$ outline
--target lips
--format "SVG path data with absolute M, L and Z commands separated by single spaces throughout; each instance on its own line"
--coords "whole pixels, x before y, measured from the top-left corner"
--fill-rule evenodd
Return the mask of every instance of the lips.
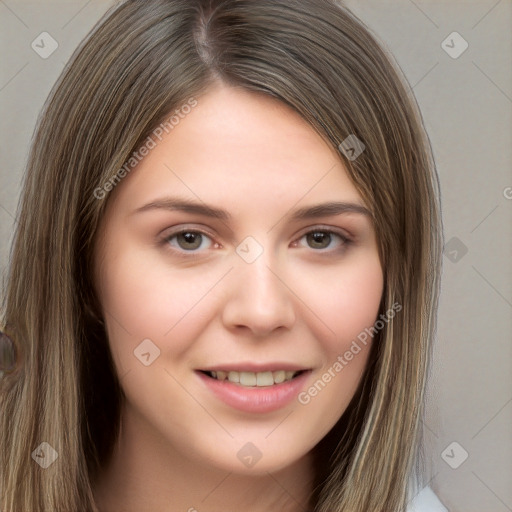
M 282 409 L 290 405 L 306 385 L 313 370 L 293 370 L 239 371 L 232 369 L 228 371 L 216 369 L 217 370 L 199 370 L 195 372 L 204 386 L 212 395 L 231 408 L 249 413 L 268 413 Z M 289 371 L 292 375 L 290 379 L 279 383 L 275 381 L 274 372 L 277 373 L 278 380 Z M 233 379 L 238 375 L 242 382 L 232 382 L 227 378 L 230 374 Z M 223 378 L 223 380 L 218 379 L 219 372 Z M 272 377 L 273 384 L 269 384 Z M 213 372 L 217 373 L 215 378 Z

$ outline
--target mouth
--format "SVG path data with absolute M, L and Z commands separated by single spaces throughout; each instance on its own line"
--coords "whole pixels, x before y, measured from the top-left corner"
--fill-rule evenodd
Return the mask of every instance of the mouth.
M 195 370 L 198 376 L 208 392 L 213 394 L 213 396 L 231 408 L 248 413 L 271 413 L 291 406 L 300 392 L 307 384 L 313 370 L 295 367 L 284 363 L 276 363 L 267 366 L 248 364 L 227 367 L 221 366 L 209 369 Z
M 201 373 L 213 379 L 220 381 L 226 381 L 244 387 L 252 388 L 261 387 L 269 387 L 274 386 L 291 381 L 309 370 L 284 370 L 255 372 L 247 371 L 220 370 L 214 371 L 200 370 Z

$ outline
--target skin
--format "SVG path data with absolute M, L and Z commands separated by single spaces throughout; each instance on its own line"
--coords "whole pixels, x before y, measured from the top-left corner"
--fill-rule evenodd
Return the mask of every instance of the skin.
M 96 253 L 96 285 L 106 322 L 110 347 L 126 399 L 121 416 L 122 426 L 115 453 L 94 488 L 101 511 L 196 511 L 223 512 L 228 510 L 303 511 L 312 488 L 312 450 L 343 414 L 356 390 L 367 363 L 371 341 L 305 406 L 296 399 L 278 411 L 263 413 L 241 412 L 221 402 L 204 384 L 194 370 L 214 365 L 252 361 L 288 362 L 313 369 L 303 389 L 309 388 L 348 350 L 353 340 L 376 320 L 383 289 L 383 276 L 371 217 L 356 212 L 297 221 L 288 220 L 294 210 L 332 200 L 365 204 L 344 169 L 342 159 L 300 115 L 269 96 L 218 84 L 198 99 L 198 105 L 119 183 L 112 194 L 100 228 Z M 226 209 L 233 218 L 227 221 L 176 210 L 156 209 L 133 213 L 139 207 L 170 194 Z M 239 256 L 235 248 L 249 235 L 263 247 L 263 253 L 250 264 Z M 134 349 L 149 337 L 161 353 L 148 367 L 134 357 Z M 246 467 L 236 455 L 250 441 L 263 455 L 253 467 Z M 335 234 L 316 245 L 306 234 L 321 228 L 337 231 L 351 240 L 347 245 Z M 207 231 L 207 236 L 189 241 L 170 236 L 182 228 Z

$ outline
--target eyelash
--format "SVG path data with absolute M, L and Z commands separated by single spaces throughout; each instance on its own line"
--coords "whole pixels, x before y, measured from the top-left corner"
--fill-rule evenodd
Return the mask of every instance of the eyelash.
M 347 249 L 348 246 L 353 242 L 351 239 L 341 232 L 319 226 L 302 234 L 297 240 L 301 240 L 309 234 L 318 233 L 337 236 L 341 239 L 341 246 L 336 249 L 321 249 L 317 250 L 312 248 L 313 251 L 321 254 L 330 255 L 336 255 Z M 183 249 L 177 249 L 170 246 L 170 241 L 180 234 L 188 233 L 197 234 L 211 238 L 213 237 L 207 232 L 197 229 L 182 229 L 180 230 L 165 236 L 161 241 L 161 245 L 165 245 L 166 249 L 179 257 L 190 258 L 200 257 L 199 251 L 195 250 L 188 251 Z

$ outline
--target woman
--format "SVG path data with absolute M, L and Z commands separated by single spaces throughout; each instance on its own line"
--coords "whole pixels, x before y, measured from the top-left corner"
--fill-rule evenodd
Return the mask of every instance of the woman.
M 1 511 L 199 510 L 364 511 L 445 510 L 424 482 L 421 464 L 421 417 L 436 320 L 442 241 L 437 174 L 419 111 L 397 68 L 362 23 L 346 9 L 328 0 L 281 2 L 268 1 L 128 0 L 111 9 L 77 50 L 49 98 L 39 122 L 27 170 L 5 301 L 4 331 L 15 348 L 16 364 L 6 364 L 2 380 Z

